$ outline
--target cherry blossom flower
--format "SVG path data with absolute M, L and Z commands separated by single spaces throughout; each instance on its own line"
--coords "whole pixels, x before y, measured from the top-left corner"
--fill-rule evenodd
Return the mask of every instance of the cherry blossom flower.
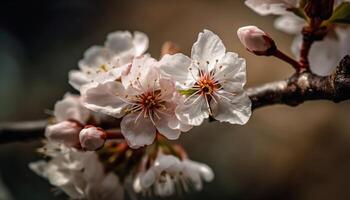
M 152 144 L 155 138 L 157 132 L 172 140 L 177 139 L 182 131 L 187 131 L 192 127 L 180 124 L 174 114 L 174 110 L 176 106 L 173 100 L 173 94 L 176 88 L 171 81 L 161 78 L 157 67 L 157 61 L 149 56 L 134 58 L 129 74 L 122 77 L 121 82 L 115 81 L 107 81 L 103 83 L 92 83 L 87 85 L 82 88 L 82 94 L 84 105 L 88 108 L 94 111 L 110 115 L 118 118 L 123 117 L 121 124 L 121 131 L 128 143 L 133 148 L 138 148 L 142 146 Z
M 51 160 L 47 161 L 42 160 L 28 164 L 32 170 L 39 175 L 49 180 L 51 184 L 59 188 L 72 199 L 107 200 L 114 199 L 116 200 L 123 199 L 123 187 L 120 185 L 118 177 L 112 173 L 105 174 L 102 164 L 98 159 L 96 152 L 84 152 L 55 143 L 49 142 L 45 148 L 51 150 L 47 155 L 51 157 Z M 53 154 L 52 149 L 55 149 Z
M 180 193 L 179 189 L 183 189 L 185 192 L 189 192 L 191 188 L 198 191 L 202 189 L 202 180 L 209 182 L 213 180 L 214 176 L 213 172 L 207 165 L 189 160 L 187 159 L 183 161 L 173 155 L 169 155 L 159 154 L 153 164 L 149 169 L 139 172 L 135 180 L 133 185 L 135 192 L 140 193 L 140 192 L 153 194 L 157 196 L 164 197 L 170 196 L 176 193 Z M 190 187 L 194 186 L 194 188 Z
M 93 46 L 88 49 L 84 54 L 83 59 L 79 61 L 79 70 L 72 70 L 69 74 L 69 82 L 75 89 L 79 90 L 82 85 L 89 83 L 92 81 L 104 81 L 107 79 L 111 80 L 115 80 L 119 78 L 123 72 L 127 71 L 130 64 L 133 58 L 141 55 L 147 50 L 149 41 L 147 36 L 143 33 L 135 31 L 133 36 L 129 31 L 116 31 L 108 35 L 104 46 Z
M 244 91 L 243 87 L 246 81 L 246 64 L 244 58 L 239 58 L 236 53 L 228 52 L 225 53 L 226 49 L 220 38 L 209 30 L 204 30 L 198 37 L 192 48 L 191 59 L 180 53 L 173 55 L 166 55 L 161 59 L 159 67 L 167 77 L 169 77 L 175 82 L 177 89 L 181 92 L 189 93 L 179 104 L 175 111 L 177 117 L 182 123 L 199 126 L 205 118 L 212 117 L 221 122 L 228 122 L 232 124 L 245 124 L 248 120 L 251 114 L 251 101 Z

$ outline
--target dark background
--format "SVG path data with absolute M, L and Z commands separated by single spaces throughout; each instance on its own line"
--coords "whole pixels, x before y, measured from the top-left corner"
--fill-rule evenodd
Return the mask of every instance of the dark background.
M 183 52 L 188 54 L 197 34 L 205 28 L 212 30 L 222 38 L 228 50 L 236 52 L 248 60 L 248 87 L 287 77 L 292 73 L 292 69 L 285 64 L 268 57 L 257 57 L 246 52 L 238 40 L 235 32 L 241 26 L 254 24 L 262 28 L 273 36 L 280 49 L 290 54 L 289 48 L 293 37 L 273 29 L 274 16 L 262 17 L 245 7 L 242 0 L 121 0 L 45 0 L 37 1 L 13 0 L 0 2 L 0 121 L 15 121 L 47 118 L 47 110 L 52 109 L 55 102 L 63 96 L 66 91 L 73 91 L 66 80 L 68 71 L 77 67 L 77 63 L 86 49 L 95 44 L 102 45 L 108 33 L 117 30 L 137 30 L 145 32 L 150 38 L 150 53 L 155 57 L 159 57 L 160 47 L 164 41 L 171 40 L 179 44 Z M 256 110 L 246 126 L 237 126 L 215 123 L 207 123 L 183 135 L 180 141 L 186 148 L 191 158 L 211 165 L 216 175 L 214 182 L 205 185 L 203 192 L 186 196 L 186 199 L 234 199 L 241 200 L 290 199 L 307 200 L 350 199 L 349 185 L 350 171 L 350 145 L 349 102 L 337 104 L 323 101 L 305 103 L 295 108 L 284 106 L 273 106 Z M 54 197 L 54 191 L 47 181 L 37 176 L 27 168 L 28 163 L 40 159 L 34 150 L 42 145 L 39 141 L 27 143 L 13 143 L 0 146 L 0 176 L 14 199 L 22 200 L 31 199 L 66 199 L 62 196 Z

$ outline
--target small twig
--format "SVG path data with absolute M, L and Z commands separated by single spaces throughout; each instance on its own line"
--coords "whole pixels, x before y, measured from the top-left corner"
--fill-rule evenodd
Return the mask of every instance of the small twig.
M 300 61 L 299 59 L 300 64 L 300 68 L 298 72 L 310 71 L 309 70 L 309 61 L 308 57 L 312 46 L 315 41 L 322 40 L 327 33 L 327 30 L 321 27 L 322 20 L 318 19 L 311 19 L 308 26 L 304 27 L 302 31 L 302 43 L 300 51 Z
M 278 58 L 283 61 L 284 61 L 294 67 L 294 69 L 298 71 L 301 67 L 299 63 L 294 59 L 290 57 L 284 53 L 277 49 L 276 48 L 276 52 L 272 55 Z

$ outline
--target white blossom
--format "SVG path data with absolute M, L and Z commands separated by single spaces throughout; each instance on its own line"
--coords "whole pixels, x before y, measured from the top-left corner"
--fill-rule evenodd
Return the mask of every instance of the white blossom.
M 134 57 L 140 56 L 147 50 L 149 41 L 147 36 L 143 33 L 135 31 L 133 36 L 129 31 L 117 31 L 112 33 L 108 34 L 107 39 L 104 46 L 93 46 L 88 49 L 84 54 L 83 59 L 79 61 L 79 70 L 72 70 L 69 74 L 69 82 L 75 89 L 79 90 L 81 86 L 91 82 L 92 81 L 96 81 L 98 82 L 107 80 L 115 80 L 120 78 L 121 74 L 128 71 L 129 65 Z
M 182 123 L 198 126 L 210 115 L 220 122 L 228 122 L 232 124 L 245 124 L 248 120 L 251 114 L 251 101 L 244 91 L 243 87 L 246 81 L 246 64 L 244 58 L 239 58 L 237 53 L 227 52 L 220 38 L 209 30 L 204 30 L 204 32 L 200 33 L 197 40 L 192 47 L 191 59 L 180 53 L 173 55 L 165 55 L 160 62 L 160 68 L 166 76 L 171 78 L 175 82 L 177 89 L 181 91 L 190 92 L 180 103 L 177 107 L 175 111 L 177 117 Z
M 123 189 L 119 182 L 118 177 L 112 173 L 105 174 L 102 164 L 98 159 L 96 152 L 82 152 L 75 149 L 49 142 L 46 146 L 47 149 L 55 149 L 55 153 L 50 152 L 48 155 L 53 157 L 48 161 L 43 160 L 35 162 L 29 164 L 29 166 L 34 172 L 48 180 L 53 185 L 59 188 L 68 195 L 72 199 L 106 200 L 114 200 L 123 199 Z
M 160 77 L 159 71 L 157 67 L 157 61 L 147 55 L 134 59 L 129 74 L 121 77 L 121 82 L 108 80 L 103 83 L 92 83 L 83 87 L 81 91 L 85 107 L 97 112 L 101 112 L 118 118 L 123 117 L 121 124 L 121 131 L 130 146 L 134 148 L 138 148 L 145 145 L 149 145 L 153 143 L 157 132 L 172 140 L 177 139 L 182 131 L 190 130 L 191 126 L 180 125 L 174 113 L 174 110 L 176 106 L 173 100 L 173 94 L 176 88 L 171 81 Z
M 191 190 L 196 190 L 198 191 L 202 189 L 203 181 L 209 182 L 213 180 L 214 176 L 213 172 L 207 165 L 189 160 L 182 160 L 172 155 L 167 155 L 159 154 L 153 164 L 150 168 L 144 171 L 139 172 L 135 179 L 134 184 L 134 188 L 135 192 L 139 193 L 141 192 L 146 194 L 149 193 L 157 196 L 164 197 L 170 196 L 182 192 L 178 190 L 180 189 L 188 193 Z

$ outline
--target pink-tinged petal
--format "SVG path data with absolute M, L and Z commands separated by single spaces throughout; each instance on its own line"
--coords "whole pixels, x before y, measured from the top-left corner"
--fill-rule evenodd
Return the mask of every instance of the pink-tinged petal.
M 81 123 L 81 124 L 85 124 L 88 119 L 90 116 L 90 111 L 83 106 L 80 98 L 78 95 L 74 95 L 67 93 L 61 101 L 56 102 L 54 109 L 54 117 L 55 115 L 57 121 L 74 120 L 75 120 Z
M 193 126 L 191 125 L 185 124 L 180 121 L 176 116 L 174 116 L 169 119 L 168 126 L 172 129 L 178 129 L 182 132 L 186 132 L 190 130 Z
M 175 110 L 176 117 L 183 123 L 186 124 L 196 126 L 200 125 L 204 120 L 204 119 L 209 117 L 209 112 L 206 103 L 205 99 L 203 96 L 195 95 L 187 100 L 186 102 L 182 103 L 179 104 Z
M 216 68 L 215 79 L 219 81 L 223 81 L 223 83 L 221 84 L 226 91 L 234 92 L 242 90 L 242 89 L 246 82 L 246 63 L 245 59 L 241 58 L 239 58 L 237 54 L 231 52 L 227 52 L 223 58 L 219 61 Z
M 130 71 L 127 75 L 123 76 L 122 77 L 122 82 L 125 88 L 129 88 L 130 86 L 141 91 L 146 91 L 151 90 L 156 86 L 155 84 L 158 79 L 159 76 L 159 72 L 156 66 L 157 61 L 149 56 L 145 55 L 144 56 L 136 58 L 134 58 Z
M 139 113 L 132 113 L 123 117 L 121 124 L 121 131 L 127 142 L 130 147 L 135 149 L 143 146 L 152 144 L 156 136 L 156 129 L 149 117 L 144 117 L 142 113 L 139 117 Z
M 160 99 L 167 100 L 171 100 L 173 98 L 174 94 L 175 90 L 176 92 L 175 85 L 172 81 L 171 81 L 167 79 L 161 78 L 160 80 L 159 78 L 159 83 L 161 91 L 161 95 Z
M 88 66 L 86 67 L 95 68 L 99 68 L 101 65 L 106 64 L 107 64 L 111 57 L 111 55 L 109 51 L 105 48 L 100 46 L 93 46 L 88 49 L 85 52 L 82 60 L 79 61 L 79 67 L 82 68 Z
M 74 89 L 79 90 L 80 90 L 81 86 L 90 82 L 92 80 L 88 77 L 87 77 L 86 73 L 83 72 L 78 70 L 71 70 L 69 73 L 69 83 Z
M 220 94 L 220 97 L 216 96 L 216 102 L 212 100 L 210 104 L 212 111 L 213 117 L 217 120 L 221 122 L 228 122 L 232 124 L 238 124 L 242 125 L 246 123 L 249 119 L 251 115 L 251 101 L 248 96 L 244 92 L 236 94 L 231 94 L 223 93 L 224 91 Z
M 269 50 L 272 48 L 275 48 L 275 44 L 272 38 L 266 33 L 262 30 L 255 26 L 246 26 L 242 27 L 237 30 L 237 35 L 239 39 L 246 49 L 247 49 L 251 52 L 256 53 L 254 52 L 259 52 L 258 56 L 259 55 L 267 55 Z
M 146 34 L 141 32 L 136 31 L 135 30 L 133 39 L 133 43 L 135 50 L 135 55 L 138 56 L 142 55 L 148 48 L 149 44 L 149 40 Z
M 100 83 L 94 82 L 84 86 L 81 92 L 82 97 L 82 101 L 85 107 L 96 112 L 100 112 L 118 118 L 124 116 L 124 108 L 128 105 L 123 99 L 125 96 L 125 90 L 120 82 L 114 81 L 108 81 L 110 82 Z
M 131 33 L 127 31 L 115 31 L 117 32 L 110 33 L 108 34 L 107 39 L 105 43 L 105 47 L 110 51 L 111 51 L 113 55 L 121 56 L 125 56 L 134 54 L 134 50 L 133 39 Z
M 204 30 L 203 32 L 199 33 L 197 41 L 193 44 L 191 53 L 191 57 L 194 61 L 199 62 L 199 66 L 202 70 L 211 71 L 211 70 L 214 66 L 216 64 L 216 60 L 220 60 L 225 54 L 226 49 L 222 41 L 217 35 L 212 32 L 208 30 Z
M 174 113 L 170 113 L 173 115 L 169 116 L 164 114 L 159 114 L 160 117 L 161 118 L 156 120 L 156 124 L 155 124 L 157 129 L 159 133 L 166 137 L 166 138 L 170 140 L 174 140 L 178 139 L 181 133 L 182 132 L 178 129 L 173 129 L 169 126 L 169 122 L 171 118 L 172 116 L 173 118 Z
M 192 75 L 190 70 L 189 70 L 191 63 L 191 59 L 184 55 L 180 53 L 176 53 L 178 54 L 170 55 L 164 55 L 160 61 L 159 62 L 159 67 L 165 76 L 170 78 L 176 82 L 176 87 L 180 89 L 187 89 L 194 85 L 195 81 L 193 77 L 197 77 L 198 76 L 198 72 L 194 70 Z

